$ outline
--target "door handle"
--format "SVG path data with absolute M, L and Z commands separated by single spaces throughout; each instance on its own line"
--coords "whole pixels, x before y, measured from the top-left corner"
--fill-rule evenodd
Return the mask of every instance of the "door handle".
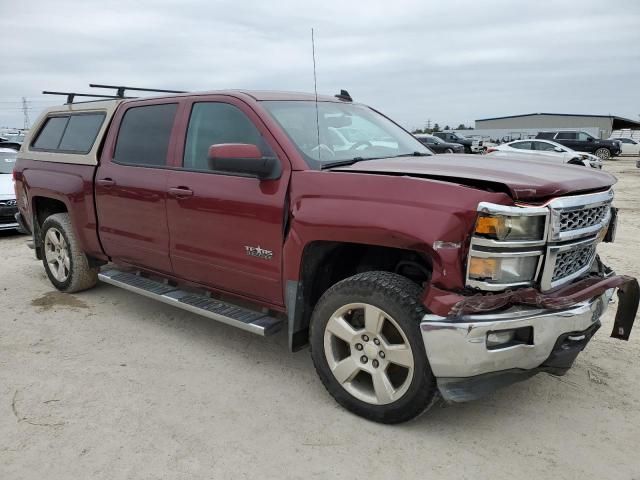
M 109 178 L 105 178 L 103 179 L 98 179 L 97 181 L 98 185 L 106 187 L 114 186 L 116 183 L 113 179 Z
M 169 196 L 170 195 L 176 197 L 188 197 L 193 196 L 194 192 L 188 188 L 186 187 L 173 187 L 168 189 Z

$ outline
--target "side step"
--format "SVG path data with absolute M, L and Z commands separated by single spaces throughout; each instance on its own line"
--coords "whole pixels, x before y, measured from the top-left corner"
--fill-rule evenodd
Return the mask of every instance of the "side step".
M 173 286 L 134 274 L 113 269 L 107 269 L 98 274 L 98 279 L 104 282 L 191 312 L 241 329 L 264 336 L 270 335 L 277 332 L 282 326 L 282 320 L 271 317 L 263 313 L 251 310 L 205 296 L 181 290 Z

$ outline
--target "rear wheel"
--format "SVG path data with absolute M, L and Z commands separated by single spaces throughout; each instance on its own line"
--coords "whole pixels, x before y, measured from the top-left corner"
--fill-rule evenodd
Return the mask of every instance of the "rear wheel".
M 414 283 L 404 277 L 388 272 L 366 272 L 349 278 L 334 285 L 322 296 L 313 313 L 310 336 L 313 363 L 325 387 L 338 403 L 354 413 L 368 419 L 384 423 L 398 423 L 412 419 L 427 410 L 436 399 L 437 385 L 429 365 L 419 328 L 419 322 L 426 312 L 419 301 L 421 289 Z
M 50 216 L 45 220 L 42 226 L 43 264 L 48 277 L 53 285 L 59 290 L 70 293 L 88 289 L 94 286 L 97 281 L 98 268 L 90 266 L 87 257 L 80 249 L 71 225 L 68 213 L 59 213 Z
M 595 155 L 599 157 L 600 159 L 605 160 L 610 158 L 611 157 L 611 153 L 609 149 L 602 147 L 604 148 L 600 148 L 595 151 Z

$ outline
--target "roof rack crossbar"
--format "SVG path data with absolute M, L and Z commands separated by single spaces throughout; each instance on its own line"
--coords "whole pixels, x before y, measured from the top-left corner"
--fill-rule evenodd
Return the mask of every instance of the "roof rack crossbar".
M 59 95 L 66 96 L 67 98 L 66 104 L 72 104 L 75 97 L 87 97 L 98 98 L 115 99 L 126 98 L 124 97 L 116 96 L 112 95 L 90 94 L 71 92 L 44 91 L 43 90 L 42 94 L 49 95 Z
M 165 93 L 187 93 L 186 91 L 178 90 L 161 89 L 145 88 L 122 86 L 115 85 L 93 84 L 89 84 L 89 87 L 94 88 L 99 88 L 116 89 L 118 98 L 124 98 L 125 90 L 136 91 L 148 92 Z

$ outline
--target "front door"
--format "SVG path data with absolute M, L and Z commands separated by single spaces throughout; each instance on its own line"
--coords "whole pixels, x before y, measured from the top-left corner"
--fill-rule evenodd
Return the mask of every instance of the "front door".
M 117 138 L 111 139 L 105 147 L 96 175 L 95 193 L 99 235 L 103 248 L 108 256 L 115 262 L 123 262 L 164 273 L 172 273 L 169 252 L 169 235 L 166 213 L 167 187 L 167 163 L 169 156 L 171 135 L 177 112 L 178 103 L 159 103 L 151 104 L 147 103 L 138 106 L 134 103 L 115 118 L 113 126 L 118 132 Z
M 168 189 L 167 212 L 170 235 L 170 254 L 174 272 L 178 276 L 226 292 L 279 305 L 284 304 L 281 280 L 284 211 L 290 171 L 289 162 L 255 112 L 239 100 L 222 96 L 212 96 L 205 99 L 192 100 L 185 106 L 184 115 L 180 122 L 185 131 L 179 132 L 174 167 L 168 174 Z M 272 181 L 219 172 L 210 169 L 207 152 L 212 144 L 241 143 L 257 145 L 265 155 L 276 155 L 281 163 L 281 177 Z

